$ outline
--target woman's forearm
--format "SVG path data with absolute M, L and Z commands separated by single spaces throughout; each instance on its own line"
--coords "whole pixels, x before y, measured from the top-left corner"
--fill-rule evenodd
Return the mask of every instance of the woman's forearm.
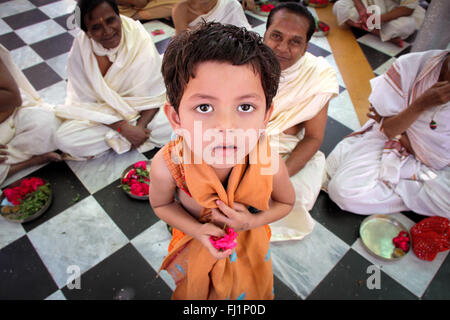
M 416 100 L 407 108 L 395 116 L 391 117 L 386 117 L 383 121 L 382 128 L 384 133 L 388 139 L 392 139 L 399 135 L 403 134 L 419 117 L 425 109 L 425 106 L 421 102 Z

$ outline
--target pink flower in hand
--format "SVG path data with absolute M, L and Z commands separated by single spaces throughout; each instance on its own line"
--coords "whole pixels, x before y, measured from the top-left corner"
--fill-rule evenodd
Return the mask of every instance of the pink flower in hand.
M 233 228 L 226 228 L 226 232 L 225 236 L 221 237 L 216 237 L 210 236 L 210 241 L 213 246 L 220 251 L 226 251 L 226 250 L 235 248 L 237 245 L 236 241 L 237 235 Z

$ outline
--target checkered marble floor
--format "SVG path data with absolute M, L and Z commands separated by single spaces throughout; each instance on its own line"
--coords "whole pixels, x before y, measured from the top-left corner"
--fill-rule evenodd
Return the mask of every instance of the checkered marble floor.
M 51 182 L 54 193 L 53 203 L 48 211 L 37 220 L 23 225 L 10 223 L 0 217 L 0 299 L 169 299 L 175 284 L 165 272 L 156 277 L 157 271 L 166 252 L 170 236 L 164 223 L 157 218 L 148 202 L 131 199 L 119 188 L 121 172 L 129 165 L 137 161 L 151 159 L 156 151 L 140 154 L 134 151 L 120 156 L 110 153 L 101 158 L 85 162 L 64 161 L 28 169 L 6 180 L 2 188 L 25 176 L 39 176 Z M 341 211 L 325 193 L 321 193 L 311 213 L 316 223 L 314 231 L 303 240 L 271 244 L 274 273 L 276 299 L 450 299 L 450 259 L 447 253 L 440 253 L 433 262 L 420 261 L 411 251 L 400 261 L 393 263 L 385 262 L 368 255 L 362 247 L 358 235 L 359 225 L 365 217 Z M 71 16 L 76 2 L 72 0 L 0 0 L 0 43 L 10 50 L 14 60 L 45 100 L 53 104 L 64 103 L 66 79 L 65 66 L 73 38 L 80 30 L 71 28 Z M 342 138 L 360 126 L 344 82 L 339 74 L 340 96 L 331 101 L 325 139 L 321 149 L 327 156 Z M 355 31 L 355 35 L 375 74 L 382 74 L 399 55 L 409 51 L 409 46 L 401 50 L 389 45 L 381 45 L 377 39 L 363 32 Z M 153 36 L 158 50 L 162 55 L 175 30 L 169 20 L 145 22 L 148 32 L 163 28 L 164 34 Z M 321 56 L 337 69 L 327 38 L 312 38 L 308 51 Z M 409 228 L 424 217 L 409 212 L 393 215 Z M 247 12 L 248 19 L 255 31 L 263 34 L 265 30 L 265 18 Z M 369 289 L 366 284 L 373 271 L 373 264 L 381 272 L 380 289 Z M 79 271 L 81 275 L 79 289 L 73 280 Z

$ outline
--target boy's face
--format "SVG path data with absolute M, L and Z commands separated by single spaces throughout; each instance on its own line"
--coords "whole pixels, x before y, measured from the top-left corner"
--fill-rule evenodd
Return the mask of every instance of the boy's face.
M 259 73 L 254 72 L 250 65 L 234 66 L 228 63 L 215 62 L 215 61 L 201 63 L 197 66 L 195 72 L 195 78 L 190 79 L 184 91 L 177 113 L 173 107 L 166 104 L 165 112 L 174 130 L 185 138 L 188 145 L 196 156 L 200 156 L 207 163 L 217 168 L 224 168 L 231 167 L 243 160 L 248 153 L 253 149 L 269 120 L 272 108 L 266 112 L 266 101 Z

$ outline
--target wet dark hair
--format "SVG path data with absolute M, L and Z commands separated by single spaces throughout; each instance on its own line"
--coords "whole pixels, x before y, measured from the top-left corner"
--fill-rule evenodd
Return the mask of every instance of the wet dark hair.
M 263 43 L 262 38 L 256 33 L 231 25 L 225 25 L 215 22 L 203 22 L 196 29 L 180 33 L 171 40 L 165 52 L 162 64 L 162 72 L 167 92 L 168 102 L 178 111 L 180 102 L 187 84 L 191 78 L 195 78 L 195 69 L 198 64 L 209 61 L 227 62 L 233 65 L 251 65 L 255 73 L 259 73 L 266 100 L 266 107 L 269 108 L 277 91 L 281 70 L 278 60 L 271 49 Z
M 315 20 L 313 16 L 309 11 L 309 10 L 302 5 L 298 3 L 292 2 L 284 2 L 286 3 L 281 3 L 271 10 L 268 17 L 266 24 L 266 30 L 268 29 L 272 22 L 274 14 L 281 10 L 286 10 L 292 13 L 306 18 L 309 22 L 309 27 L 307 33 L 307 41 L 308 43 L 315 31 Z
M 86 16 L 86 15 L 90 15 L 90 14 L 96 7 L 105 2 L 109 4 L 117 15 L 119 15 L 119 9 L 117 4 L 115 0 L 78 0 L 78 2 L 77 6 L 79 7 L 80 13 L 79 20 L 80 18 L 80 27 L 84 32 L 88 32 L 87 27 L 84 20 Z

